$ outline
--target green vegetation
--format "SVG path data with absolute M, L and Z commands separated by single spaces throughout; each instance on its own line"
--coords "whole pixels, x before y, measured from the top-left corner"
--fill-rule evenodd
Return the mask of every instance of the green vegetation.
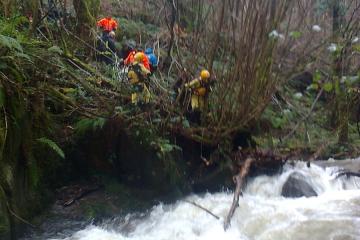
M 159 193 L 187 189 L 192 176 L 200 176 L 206 167 L 212 164 L 221 169 L 229 166 L 238 147 L 249 146 L 253 138 L 259 148 L 271 149 L 277 153 L 294 153 L 307 158 L 321 149 L 321 156 L 338 158 L 358 155 L 360 151 L 359 130 L 356 124 L 359 119 L 359 42 L 354 40 L 360 33 L 359 9 L 345 1 L 349 6 L 330 4 L 326 1 L 312 1 L 306 14 L 315 13 L 310 23 L 316 25 L 321 15 L 333 10 L 332 25 L 325 30 L 312 30 L 300 21 L 300 16 L 290 9 L 297 8 L 296 1 L 276 1 L 246 0 L 247 4 L 236 1 L 175 1 L 124 1 L 74 0 L 71 5 L 58 0 L 58 11 L 68 10 L 62 19 L 53 20 L 44 15 L 47 5 L 41 5 L 39 0 L 26 1 L 2 1 L 0 8 L 0 238 L 16 235 L 17 227 L 45 208 L 54 197 L 54 189 L 79 179 L 87 179 L 94 175 L 109 176 L 110 180 L 106 180 L 105 192 L 122 195 L 119 201 L 126 199 L 128 205 L 131 192 L 117 181 L 141 188 L 156 188 Z M 145 106 L 133 106 L 130 101 L 131 86 L 127 83 L 127 77 L 118 66 L 109 66 L 96 62 L 96 36 L 102 34 L 94 30 L 98 16 L 113 15 L 118 20 L 120 30 L 116 33 L 117 47 L 124 47 L 126 40 L 134 39 L 142 48 L 152 46 L 160 59 L 159 71 L 152 76 L 149 86 L 153 96 L 150 104 Z M 188 108 L 189 94 L 181 86 L 196 77 L 203 68 L 209 69 L 214 80 L 208 106 L 202 113 L 200 125 L 190 121 Z M 95 201 L 92 206 L 84 206 L 88 219 L 112 210 Z M 307 71 L 312 77 L 296 78 L 292 77 Z M 174 85 L 178 83 L 181 90 L 178 96 Z M 246 144 L 237 144 L 238 138 Z M 242 132 L 249 132 L 251 136 L 247 136 Z

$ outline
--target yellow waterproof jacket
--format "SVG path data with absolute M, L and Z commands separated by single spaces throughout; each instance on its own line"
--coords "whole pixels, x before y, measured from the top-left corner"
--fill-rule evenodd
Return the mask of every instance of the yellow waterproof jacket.
M 145 68 L 143 64 L 139 63 L 134 63 L 128 72 L 128 78 L 131 84 L 136 84 L 144 82 L 144 80 L 148 78 L 148 76 L 152 73 L 146 68 Z
M 204 97 L 207 93 L 207 82 L 202 79 L 199 77 L 198 77 L 186 84 L 185 85 L 186 89 L 187 88 L 193 89 L 193 94 L 197 95 L 198 96 Z

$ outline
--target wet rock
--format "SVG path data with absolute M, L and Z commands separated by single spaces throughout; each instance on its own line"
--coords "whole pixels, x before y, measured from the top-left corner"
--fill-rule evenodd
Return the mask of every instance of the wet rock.
M 308 197 L 317 196 L 317 194 L 311 186 L 311 185 L 304 180 L 305 176 L 297 172 L 295 172 L 290 175 L 283 186 L 281 194 L 282 196 L 291 198 Z
M 87 195 L 100 189 L 104 187 L 102 183 L 96 182 L 90 182 L 92 183 L 84 184 L 77 184 L 69 186 L 65 186 L 60 189 L 57 190 L 57 203 L 65 207 L 72 205 L 74 203 Z
M 337 160 L 332 159 L 324 161 L 316 161 L 314 164 L 324 168 L 332 167 L 336 167 L 340 170 L 346 172 L 360 172 L 360 158 L 358 158 L 356 159 Z

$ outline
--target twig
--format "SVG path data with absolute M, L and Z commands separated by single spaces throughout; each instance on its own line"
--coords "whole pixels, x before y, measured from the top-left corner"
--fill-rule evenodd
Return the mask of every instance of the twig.
M 186 200 L 184 200 L 184 201 L 197 207 L 203 210 L 218 220 L 220 219 L 220 217 L 216 215 L 209 210 L 194 202 Z
M 309 157 L 308 162 L 310 162 L 316 160 L 325 149 L 333 142 L 330 141 L 328 141 L 326 142 L 320 146 L 316 152 L 312 154 L 310 158 Z
M 322 94 L 324 90 L 323 88 L 322 88 L 315 99 L 312 105 L 310 110 L 309 110 L 308 114 L 305 115 L 295 126 L 291 131 L 291 132 L 286 135 L 282 140 L 283 141 L 287 140 L 289 138 L 295 133 L 297 129 L 300 125 L 303 122 L 307 120 L 313 111 L 317 102 Z
M 39 228 L 37 227 L 26 220 L 19 216 L 13 211 L 9 205 L 8 201 L 7 203 L 7 207 L 9 211 L 11 214 L 12 215 L 17 218 L 17 219 L 30 226 L 33 228 Z
M 85 189 L 83 192 L 81 187 L 80 189 L 80 193 L 76 196 L 72 198 L 64 203 L 63 204 L 64 207 L 66 207 L 70 206 L 78 200 L 79 200 L 89 194 L 99 190 L 102 186 L 103 185 L 100 185 L 89 189 Z

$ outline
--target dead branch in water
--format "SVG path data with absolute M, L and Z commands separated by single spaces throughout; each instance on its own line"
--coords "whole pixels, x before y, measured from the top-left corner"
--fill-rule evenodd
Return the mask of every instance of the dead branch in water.
M 317 149 L 317 151 L 313 153 L 310 157 L 307 162 L 307 166 L 310 167 L 310 163 L 318 158 L 326 149 L 332 142 L 330 141 L 328 141 L 324 143 Z
M 253 158 L 247 158 L 244 163 L 242 167 L 240 168 L 239 172 L 233 179 L 236 184 L 236 188 L 234 194 L 232 205 L 228 214 L 225 220 L 224 225 L 224 230 L 226 230 L 229 228 L 231 220 L 236 209 L 239 204 L 239 196 L 240 196 L 244 180 L 244 179 L 248 173 L 251 165 L 254 160 Z
M 197 207 L 203 210 L 218 220 L 220 219 L 220 217 L 214 214 L 209 210 L 194 202 L 186 200 L 184 200 L 184 201 Z

